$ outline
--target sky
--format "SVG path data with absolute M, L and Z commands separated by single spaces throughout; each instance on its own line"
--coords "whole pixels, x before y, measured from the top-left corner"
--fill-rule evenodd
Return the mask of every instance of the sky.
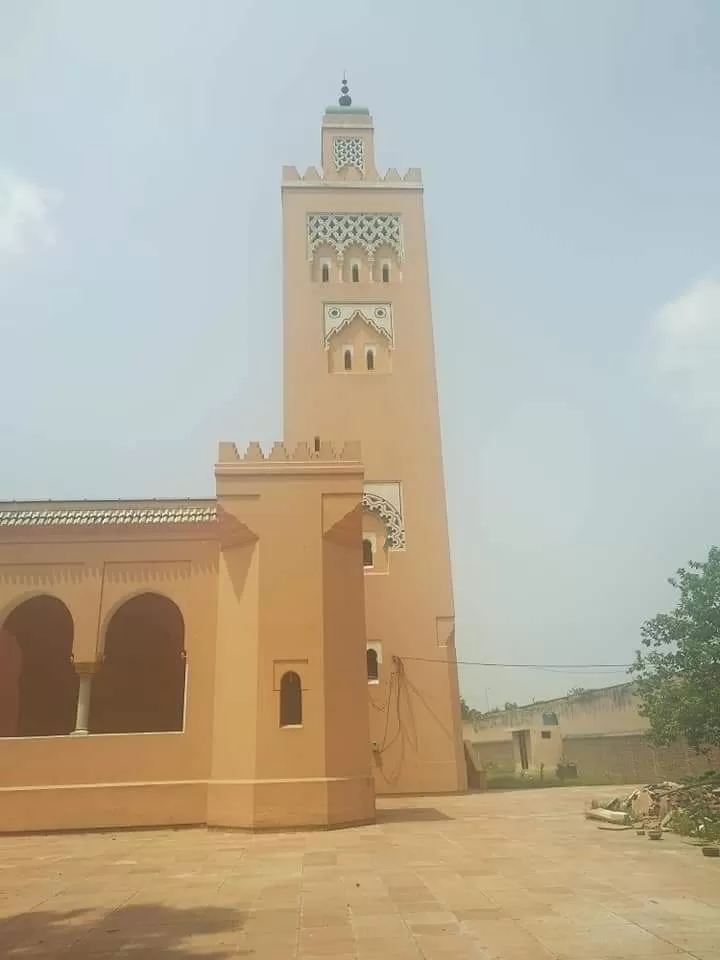
M 355 3 L 277 0 L 0 0 L 0 499 L 213 496 L 212 469 L 219 439 L 271 441 L 281 436 L 280 167 L 319 164 L 320 120 L 346 68 L 355 102 L 369 106 L 375 120 L 378 167 L 423 168 L 456 610 L 458 659 L 517 664 L 626 664 L 632 660 L 642 622 L 675 602 L 666 578 L 690 559 L 703 559 L 720 537 L 720 9 L 715 0 L 533 0 Z M 502 668 L 461 666 L 461 693 L 478 709 L 563 695 L 570 689 L 622 682 L 624 670 Z

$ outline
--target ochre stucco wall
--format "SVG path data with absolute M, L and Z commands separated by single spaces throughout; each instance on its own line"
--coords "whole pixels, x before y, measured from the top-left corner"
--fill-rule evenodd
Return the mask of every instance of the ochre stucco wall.
M 362 441 L 366 483 L 400 483 L 407 548 L 388 551 L 386 571 L 365 571 L 366 623 L 368 637 L 383 644 L 383 660 L 379 684 L 370 691 L 377 708 L 370 707 L 371 739 L 379 746 L 375 756 L 375 788 L 382 793 L 459 791 L 466 787 L 452 630 L 438 629 L 438 619 L 452 619 L 454 615 L 428 273 L 422 188 L 419 177 L 380 179 L 374 166 L 372 122 L 368 115 L 339 116 L 328 112 L 323 123 L 323 180 L 311 170 L 302 181 L 294 168 L 286 169 L 283 182 L 284 336 L 284 432 L 289 441 L 315 435 L 322 438 L 353 437 Z M 324 343 L 324 306 L 331 304 L 390 304 L 395 335 L 390 362 L 369 373 L 357 361 L 351 373 L 336 372 L 339 358 L 329 360 Z M 402 261 L 385 245 L 374 251 L 374 263 L 365 249 L 356 244 L 345 250 L 342 261 L 330 244 L 321 245 L 308 263 L 308 215 L 327 212 L 400 215 L 404 250 Z M 331 142 L 336 134 L 358 137 L 364 140 L 366 164 L 364 179 L 358 171 L 334 171 Z M 350 341 L 355 347 L 384 337 L 368 327 L 364 338 L 355 321 L 330 337 L 330 352 Z M 392 264 L 390 283 L 378 282 L 376 266 L 387 258 Z M 317 263 L 330 261 L 330 281 L 323 284 Z M 356 259 L 360 267 L 360 282 L 352 282 L 347 267 Z
M 370 759 L 365 662 L 364 586 L 361 548 L 363 471 L 357 446 L 346 455 L 327 448 L 315 456 L 306 446 L 289 455 L 278 445 L 267 459 L 254 447 L 246 458 L 224 445 L 225 454 L 217 468 L 218 495 L 216 524 L 175 530 L 161 523 L 143 530 L 38 526 L 29 530 L 0 524 L 0 599 L 4 616 L 27 598 L 41 593 L 59 597 L 82 628 L 73 637 L 76 669 L 87 677 L 101 657 L 108 623 L 124 601 L 150 591 L 172 600 L 183 614 L 186 658 L 186 707 L 182 732 L 74 735 L 0 738 L 0 831 L 204 823 L 242 827 L 327 826 L 370 821 L 374 816 L 374 793 Z M 287 669 L 302 677 L 302 725 L 290 728 L 280 726 L 280 681 Z

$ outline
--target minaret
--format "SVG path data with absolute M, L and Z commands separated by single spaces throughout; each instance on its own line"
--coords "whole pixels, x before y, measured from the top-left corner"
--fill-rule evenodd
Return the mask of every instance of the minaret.
M 368 649 L 368 692 L 377 792 L 435 792 L 464 790 L 466 779 L 461 733 L 454 634 L 454 616 L 428 274 L 421 174 L 416 167 L 401 176 L 394 168 L 381 175 L 376 168 L 373 123 L 367 108 L 353 105 L 345 78 L 337 106 L 328 106 L 322 121 L 322 172 L 310 167 L 303 176 L 293 167 L 284 167 L 282 188 L 284 240 L 284 435 L 290 443 L 313 436 L 329 439 L 360 439 L 365 470 L 363 541 Z

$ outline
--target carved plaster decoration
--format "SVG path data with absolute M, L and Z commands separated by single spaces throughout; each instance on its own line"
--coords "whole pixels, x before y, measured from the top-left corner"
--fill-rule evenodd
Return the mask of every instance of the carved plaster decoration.
M 337 137 L 333 139 L 333 158 L 335 169 L 338 172 L 345 167 L 357 168 L 363 176 L 365 171 L 364 154 L 364 142 L 362 138 L 358 137 Z
M 387 339 L 391 347 L 394 346 L 392 307 L 390 303 L 367 304 L 327 303 L 323 305 L 324 319 L 324 345 L 327 350 L 332 336 L 346 327 L 357 317 Z
M 386 531 L 386 547 L 392 551 L 404 550 L 406 546 L 406 538 L 402 508 L 401 488 L 399 483 L 372 483 L 365 484 L 362 500 L 363 508 L 369 512 L 375 514 L 384 524 Z
M 328 245 L 334 249 L 339 259 L 343 258 L 346 248 L 357 245 L 366 252 L 369 258 L 373 258 L 377 249 L 389 245 L 401 262 L 403 257 L 403 249 L 400 216 L 396 214 L 363 213 L 359 214 L 325 213 L 308 215 L 307 224 L 308 257 L 311 262 L 314 258 L 315 250 L 322 245 Z

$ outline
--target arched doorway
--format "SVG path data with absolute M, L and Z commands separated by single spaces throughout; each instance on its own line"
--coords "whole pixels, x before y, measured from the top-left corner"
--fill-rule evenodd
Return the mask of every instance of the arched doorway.
M 73 622 L 70 612 L 61 600 L 43 594 L 22 602 L 12 610 L 0 627 L 0 736 L 49 736 L 70 734 L 75 726 L 78 680 L 72 664 Z
M 119 733 L 177 731 L 183 728 L 185 680 L 184 623 L 181 612 L 174 602 L 159 594 L 145 593 L 129 599 L 117 609 L 107 625 L 102 665 L 93 680 L 90 705 L 89 728 L 91 733 Z

